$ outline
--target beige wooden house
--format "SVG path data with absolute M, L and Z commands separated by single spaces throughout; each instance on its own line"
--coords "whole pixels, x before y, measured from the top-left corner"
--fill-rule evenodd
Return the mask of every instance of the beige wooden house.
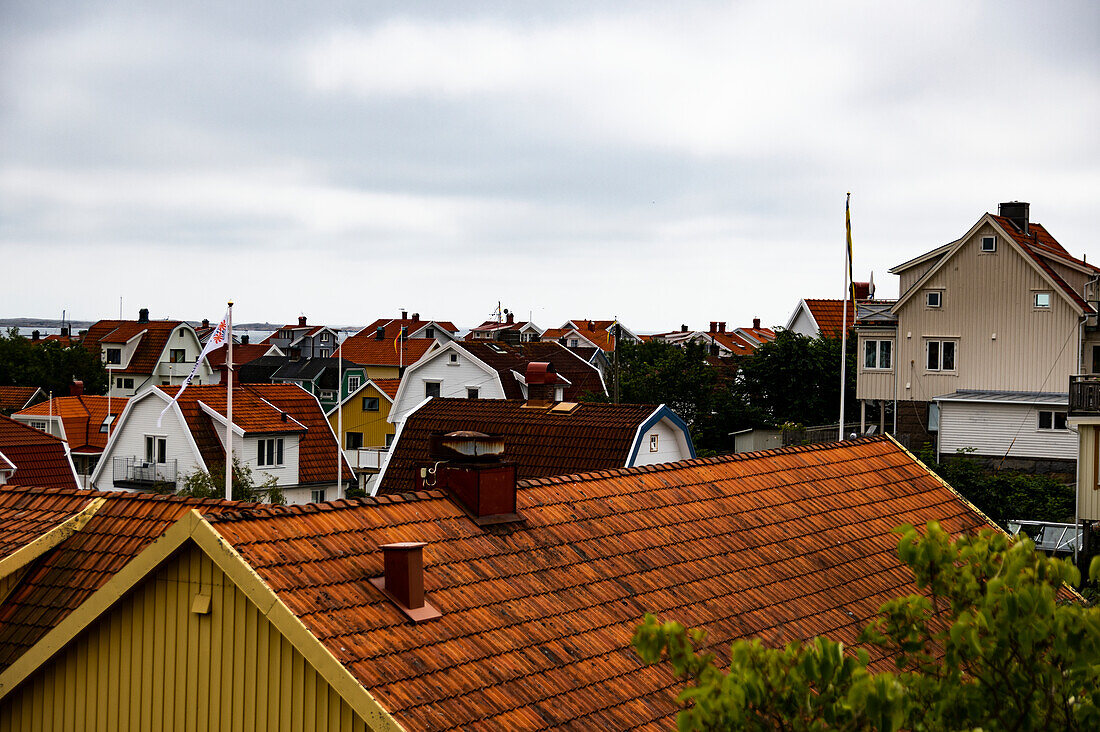
M 857 392 L 865 425 L 879 424 L 906 437 L 914 450 L 930 442 L 941 456 L 965 449 L 1002 466 L 1070 473 L 1076 458 L 1077 440 L 1066 424 L 1068 377 L 1074 373 L 1100 370 L 1100 340 L 1096 319 L 1097 280 L 1100 269 L 1069 254 L 1042 226 L 1029 220 L 1029 203 L 1001 203 L 997 215 L 985 214 L 962 237 L 891 269 L 900 279 L 898 300 L 860 303 L 857 322 L 858 340 Z

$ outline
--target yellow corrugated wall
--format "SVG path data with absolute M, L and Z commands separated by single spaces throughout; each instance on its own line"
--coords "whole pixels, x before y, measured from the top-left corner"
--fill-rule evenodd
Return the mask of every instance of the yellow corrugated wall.
M 190 543 L 98 621 L 0 703 L 0 732 L 13 730 L 367 730 L 366 724 L 204 553 Z M 202 616 L 191 611 L 196 594 L 211 596 L 210 612 Z

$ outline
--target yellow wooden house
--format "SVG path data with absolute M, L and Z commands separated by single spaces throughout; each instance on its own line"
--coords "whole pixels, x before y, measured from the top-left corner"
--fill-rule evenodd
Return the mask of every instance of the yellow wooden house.
M 345 400 L 327 415 L 334 432 L 342 432 L 340 439 L 345 450 L 357 450 L 361 448 L 384 448 L 390 446 L 397 426 L 387 420 L 401 379 L 368 378 L 359 388 L 351 392 Z

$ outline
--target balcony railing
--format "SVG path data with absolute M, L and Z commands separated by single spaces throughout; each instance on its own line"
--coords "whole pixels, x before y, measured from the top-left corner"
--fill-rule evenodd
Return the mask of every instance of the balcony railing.
M 896 325 L 897 317 L 890 311 L 897 301 L 866 301 L 857 303 L 855 318 L 858 324 Z
M 1069 417 L 1080 416 L 1100 416 L 1100 375 L 1093 375 L 1071 375 L 1069 383 L 1068 412 Z
M 174 486 L 177 481 L 177 461 L 173 459 L 160 463 L 141 460 L 136 457 L 113 457 L 113 483 L 118 484 L 128 484 L 137 487 L 151 487 L 158 484 Z
M 388 448 L 360 448 L 358 449 L 349 449 L 344 451 L 345 456 L 352 467 L 356 470 L 380 470 L 382 465 L 385 461 L 388 452 Z

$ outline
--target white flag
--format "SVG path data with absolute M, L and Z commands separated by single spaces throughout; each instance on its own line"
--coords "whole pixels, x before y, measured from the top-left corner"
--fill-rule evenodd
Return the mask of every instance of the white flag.
M 206 345 L 198 357 L 192 370 L 183 383 L 172 402 L 167 405 L 158 417 L 157 425 L 159 430 L 164 415 L 179 399 L 196 374 L 200 365 L 209 353 L 225 344 L 230 335 L 228 331 L 228 320 L 229 312 L 225 316 L 210 335 Z

